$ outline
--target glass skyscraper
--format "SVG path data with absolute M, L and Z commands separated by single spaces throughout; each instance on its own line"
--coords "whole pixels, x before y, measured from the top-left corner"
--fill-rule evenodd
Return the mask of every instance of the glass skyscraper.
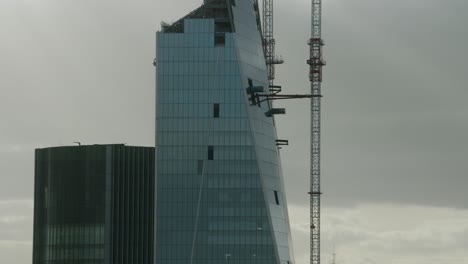
M 33 264 L 152 264 L 154 248 L 154 147 L 132 147 L 118 144 L 116 145 L 102 145 L 55 147 L 36 150 L 35 163 L 34 231 L 33 252 Z
M 156 120 L 156 264 L 290 264 L 294 262 L 282 172 L 276 140 L 276 130 L 269 101 L 260 101 L 254 93 L 269 90 L 257 5 L 255 0 L 205 0 L 202 6 L 172 24 L 163 24 L 161 31 L 157 33 L 157 43 L 155 64 L 157 69 Z

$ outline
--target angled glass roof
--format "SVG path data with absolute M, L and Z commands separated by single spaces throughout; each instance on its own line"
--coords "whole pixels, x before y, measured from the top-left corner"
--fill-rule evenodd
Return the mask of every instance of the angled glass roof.
M 203 4 L 199 7 L 177 21 L 171 24 L 162 23 L 162 31 L 166 33 L 182 33 L 184 30 L 184 20 L 186 19 L 195 18 L 206 19 L 210 18 L 215 20 L 216 28 L 216 32 L 234 32 L 234 27 L 232 22 L 232 18 L 231 5 L 235 5 L 234 0 L 205 0 Z

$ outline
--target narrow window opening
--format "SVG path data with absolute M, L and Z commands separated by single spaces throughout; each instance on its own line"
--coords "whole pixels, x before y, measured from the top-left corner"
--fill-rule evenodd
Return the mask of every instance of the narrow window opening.
M 198 160 L 198 166 L 197 171 L 198 175 L 199 175 L 203 174 L 203 170 L 204 162 L 203 160 Z
M 275 190 L 274 192 L 276 204 L 279 205 L 279 200 L 277 191 Z
M 230 0 L 230 2 L 232 6 L 236 6 L 235 0 Z
M 215 46 L 225 46 L 225 35 L 224 33 L 222 34 L 216 34 L 215 37 Z
M 214 160 L 214 147 L 212 146 L 208 146 L 208 160 Z
M 213 106 L 213 117 L 215 118 L 219 118 L 220 111 L 220 107 L 218 103 L 215 103 Z
M 248 82 L 249 87 L 253 87 L 253 83 L 252 78 L 251 80 L 249 77 Z

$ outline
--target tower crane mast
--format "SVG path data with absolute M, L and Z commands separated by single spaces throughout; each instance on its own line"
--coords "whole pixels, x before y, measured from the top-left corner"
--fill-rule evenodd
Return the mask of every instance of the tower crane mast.
M 322 57 L 322 50 L 324 43 L 321 34 L 322 28 L 321 24 L 322 16 L 322 0 L 311 0 L 311 37 L 308 42 L 310 49 L 310 56 L 306 63 L 309 65 L 309 78 L 311 86 L 311 94 L 307 95 L 286 95 L 287 99 L 302 98 L 311 98 L 310 158 L 310 189 L 309 193 L 310 197 L 310 264 L 320 264 L 320 215 L 321 195 L 320 180 L 321 158 L 321 97 L 322 67 L 326 64 Z M 263 0 L 262 25 L 263 46 L 267 69 L 269 86 L 270 86 L 270 95 L 266 95 L 268 100 L 278 99 L 277 95 L 282 89 L 275 90 L 276 86 L 272 83 L 275 78 L 275 65 L 285 63 L 281 58 L 276 57 L 275 52 L 275 40 L 273 36 L 273 0 Z M 255 0 L 255 6 L 259 6 Z M 257 13 L 257 20 L 259 18 Z
M 273 87 L 273 81 L 275 78 L 275 65 L 285 63 L 281 58 L 276 57 L 275 52 L 275 40 L 273 34 L 273 0 L 263 0 L 262 5 L 263 9 L 262 16 L 262 23 L 263 45 L 265 57 L 266 62 L 269 85 Z
M 310 264 L 320 264 L 320 215 L 321 195 L 320 180 L 321 158 L 320 154 L 321 146 L 321 94 L 322 68 L 325 64 L 322 57 L 322 48 L 324 44 L 321 35 L 322 0 L 312 0 L 311 11 L 311 37 L 308 43 L 310 47 L 310 56 L 306 63 L 309 64 L 309 77 L 311 85 L 311 94 L 314 95 L 311 99 L 311 132 L 310 179 Z

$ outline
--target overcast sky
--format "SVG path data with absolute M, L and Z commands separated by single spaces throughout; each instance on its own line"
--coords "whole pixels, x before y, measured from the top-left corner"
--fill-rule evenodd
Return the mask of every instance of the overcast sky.
M 336 247 L 338 264 L 449 264 L 468 263 L 468 140 L 468 51 L 468 0 L 323 0 L 323 37 L 326 41 L 323 92 L 322 166 L 323 212 L 323 263 L 329 264 L 332 248 Z M 201 4 L 202 0 L 98 0 L 0 0 L 0 263 L 20 264 L 31 263 L 34 148 L 69 145 L 76 141 L 88 144 L 122 143 L 150 146 L 154 145 L 154 75 L 155 34 L 162 21 L 173 22 Z M 308 264 L 308 218 L 309 140 L 309 103 L 305 100 L 277 103 L 286 106 L 288 115 L 278 118 L 279 137 L 290 140 L 290 146 L 281 149 L 297 264 Z M 275 33 L 278 52 L 287 62 L 278 68 L 276 82 L 288 93 L 306 93 L 309 88 L 307 64 L 310 12 L 310 0 L 275 0 Z

